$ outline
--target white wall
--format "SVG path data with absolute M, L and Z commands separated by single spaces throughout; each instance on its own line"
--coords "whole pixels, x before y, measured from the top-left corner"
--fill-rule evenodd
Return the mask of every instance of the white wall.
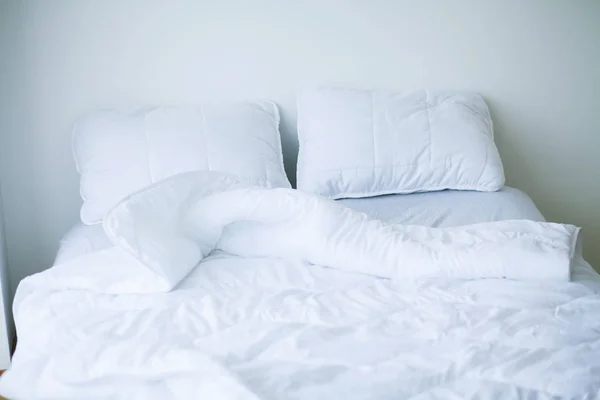
M 496 122 L 498 143 L 510 185 L 526 190 L 550 219 L 578 224 L 585 228 L 586 257 L 600 268 L 600 123 L 598 118 L 600 79 L 600 2 L 596 0 L 471 0 L 436 1 L 352 0 L 215 0 L 211 1 L 89 0 L 18 1 L 4 0 L 1 4 L 3 30 L 10 36 L 3 51 L 5 73 L 0 98 L 0 175 L 4 194 L 10 263 L 14 280 L 49 266 L 61 235 L 78 219 L 78 180 L 70 154 L 70 127 L 77 116 L 98 108 L 154 104 L 196 104 L 217 99 L 263 97 L 275 100 L 283 107 L 285 149 L 288 172 L 294 169 L 296 146 L 294 130 L 294 94 L 305 85 L 327 83 L 395 89 L 418 88 L 449 88 L 481 91 L 489 102 Z

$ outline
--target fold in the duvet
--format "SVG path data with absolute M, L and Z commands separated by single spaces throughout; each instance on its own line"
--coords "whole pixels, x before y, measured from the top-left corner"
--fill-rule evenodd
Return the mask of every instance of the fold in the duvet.
M 59 286 L 64 279 L 71 285 L 89 286 L 93 290 L 115 293 L 171 290 L 213 250 L 219 249 L 241 257 L 260 257 L 296 260 L 346 271 L 399 280 L 426 278 L 476 279 L 481 278 L 505 278 L 517 280 L 569 281 L 571 263 L 579 228 L 570 225 L 520 220 L 501 221 L 451 228 L 435 228 L 388 224 L 342 206 L 334 201 L 290 189 L 267 189 L 254 186 L 252 182 L 225 174 L 210 172 L 191 172 L 162 181 L 125 199 L 105 219 L 105 231 L 116 247 L 54 268 L 54 279 Z M 80 275 L 93 270 L 104 278 L 85 281 Z M 109 264 L 119 271 L 110 271 Z M 85 262 L 86 268 L 78 267 Z

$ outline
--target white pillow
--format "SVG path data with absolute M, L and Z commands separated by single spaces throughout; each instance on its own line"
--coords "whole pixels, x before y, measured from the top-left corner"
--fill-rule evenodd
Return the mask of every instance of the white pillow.
M 302 93 L 298 101 L 298 120 L 299 152 L 297 170 L 298 189 L 335 199 L 365 197 L 387 194 L 432 191 L 447 189 L 490 191 L 500 190 L 505 182 L 501 160 L 493 140 L 492 122 L 485 100 L 478 94 L 452 92 L 410 91 L 397 93 L 323 88 Z
M 73 150 L 77 168 L 81 175 L 80 190 L 84 203 L 81 209 L 81 221 L 86 224 L 99 223 L 110 209 L 129 194 L 172 175 L 193 170 L 205 170 L 225 172 L 253 179 L 263 187 L 291 187 L 284 171 L 279 129 L 279 113 L 275 104 L 268 102 L 249 102 L 222 106 L 209 106 L 201 108 L 163 108 L 141 109 L 129 112 L 107 111 L 97 113 L 79 122 L 74 129 Z

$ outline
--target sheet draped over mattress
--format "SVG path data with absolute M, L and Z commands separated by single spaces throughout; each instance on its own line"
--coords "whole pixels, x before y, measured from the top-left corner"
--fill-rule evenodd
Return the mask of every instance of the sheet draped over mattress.
M 386 224 L 347 209 L 334 202 L 292 190 L 258 190 L 249 182 L 217 173 L 189 173 L 161 182 L 126 199 L 105 218 L 105 230 L 116 246 L 77 258 L 21 281 L 13 307 L 20 342 L 11 367 L 0 380 L 0 394 L 15 399 L 272 399 L 317 399 L 322 398 L 369 399 L 526 398 L 530 399 L 593 398 L 600 393 L 600 283 L 596 274 L 574 274 L 575 282 L 568 282 L 570 262 L 583 263 L 580 254 L 573 255 L 578 229 L 574 226 L 518 220 L 493 222 L 443 229 Z
M 72 288 L 77 285 L 105 293 L 133 293 L 171 290 L 215 248 L 240 257 L 259 257 L 297 260 L 350 272 L 366 274 L 396 280 L 439 277 L 464 279 L 491 278 L 543 281 L 568 281 L 578 232 L 578 228 L 568 225 L 523 220 L 499 221 L 446 229 L 389 224 L 374 219 L 325 198 L 290 189 L 268 189 L 256 187 L 252 182 L 222 173 L 199 171 L 179 175 L 156 184 L 125 199 L 109 213 L 104 222 L 106 234 L 118 246 L 55 267 L 52 274 L 57 284 L 63 283 Z M 93 273 L 88 277 L 82 276 L 87 269 Z M 118 271 L 113 271 L 105 265 L 113 265 Z M 105 279 L 98 279 L 99 272 Z

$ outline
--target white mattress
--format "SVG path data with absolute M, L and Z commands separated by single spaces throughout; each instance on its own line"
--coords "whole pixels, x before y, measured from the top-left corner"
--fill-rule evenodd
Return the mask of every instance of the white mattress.
M 18 373 L 9 370 L 0 380 L 2 395 L 21 394 L 23 398 L 46 398 L 49 387 L 56 398 L 81 398 L 148 399 L 226 398 L 231 399 L 394 399 L 525 398 L 529 399 L 592 398 L 599 394 L 600 346 L 600 279 L 579 254 L 575 256 L 573 282 L 550 284 L 504 280 L 428 281 L 393 283 L 389 280 L 284 260 L 234 257 L 218 252 L 207 258 L 172 292 L 154 295 L 98 295 L 72 290 L 32 294 L 17 313 L 29 317 L 20 321 L 20 344 L 12 364 Z M 350 206 L 381 218 L 413 224 L 444 226 L 511 218 L 544 219 L 527 195 L 510 188 L 494 193 L 446 192 L 343 201 Z M 77 226 L 64 239 L 57 261 L 110 245 L 99 226 Z M 238 395 L 219 397 L 215 391 L 224 387 Z M 27 288 L 19 296 L 29 296 Z
M 422 193 L 405 195 L 391 195 L 360 199 L 343 199 L 337 201 L 356 210 L 361 211 L 372 217 L 389 222 L 436 227 L 446 227 L 501 220 L 514 219 L 527 219 L 541 221 L 545 219 L 528 196 L 517 189 L 507 187 L 497 192 L 446 191 Z M 86 225 L 79 223 L 68 232 L 61 241 L 55 263 L 57 264 L 82 255 L 105 248 L 112 245 L 104 233 L 101 224 L 91 225 Z

